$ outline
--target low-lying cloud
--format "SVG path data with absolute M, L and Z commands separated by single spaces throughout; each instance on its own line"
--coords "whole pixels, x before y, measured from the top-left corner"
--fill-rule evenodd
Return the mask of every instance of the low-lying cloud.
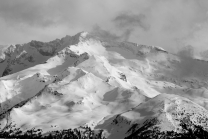
M 174 67 L 171 72 L 169 71 L 166 73 L 169 75 L 173 75 L 173 77 L 186 78 L 192 78 L 201 79 L 199 80 L 207 79 L 208 75 L 208 63 L 205 61 L 196 59 L 194 55 L 195 48 L 194 47 L 189 45 L 181 49 L 177 54 L 180 60 L 180 62 L 176 62 L 174 65 Z

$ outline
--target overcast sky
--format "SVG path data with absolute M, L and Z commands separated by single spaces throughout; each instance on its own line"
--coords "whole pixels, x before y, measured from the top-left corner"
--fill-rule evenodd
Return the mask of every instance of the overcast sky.
M 61 38 L 67 35 L 73 35 L 81 31 L 88 31 L 96 33 L 101 36 L 120 41 L 130 41 L 142 44 L 153 45 L 160 46 L 170 51 L 175 51 L 185 46 L 191 45 L 192 46 L 199 51 L 208 50 L 208 0 L 0 0 L 0 44 L 8 44 L 25 43 L 32 40 L 49 41 L 57 38 Z

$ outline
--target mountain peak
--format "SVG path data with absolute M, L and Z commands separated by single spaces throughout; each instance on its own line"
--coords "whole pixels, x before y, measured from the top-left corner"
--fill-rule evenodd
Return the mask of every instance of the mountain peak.
M 84 31 L 80 32 L 73 36 L 76 38 L 80 41 L 83 41 L 93 37 L 89 32 Z

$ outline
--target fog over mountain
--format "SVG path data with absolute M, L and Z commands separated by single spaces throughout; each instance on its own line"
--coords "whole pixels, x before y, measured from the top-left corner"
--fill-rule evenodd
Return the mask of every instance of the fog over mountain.
M 38 1 L 14 0 L 0 1 L 0 52 L 0 137 L 25 138 L 61 138 L 108 139 L 179 138 L 208 138 L 208 66 L 207 27 L 207 1 L 203 0 L 128 0 L 116 0 L 110 1 L 92 0 L 88 1 L 78 0 L 74 1 L 70 0 L 57 1 L 53 0 Z

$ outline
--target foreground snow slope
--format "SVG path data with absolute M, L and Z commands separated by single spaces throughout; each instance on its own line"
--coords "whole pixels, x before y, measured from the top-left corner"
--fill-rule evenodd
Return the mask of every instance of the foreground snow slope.
M 128 111 L 112 117 L 108 117 L 101 121 L 95 128 L 98 129 L 105 129 L 105 133 L 108 138 L 111 139 L 117 138 L 121 139 L 132 135 L 138 131 L 147 125 L 151 120 L 155 120 L 154 124 L 147 128 L 147 130 L 151 130 L 155 128 L 159 128 L 161 132 L 164 131 L 170 131 L 181 132 L 183 129 L 181 125 L 181 121 L 190 120 L 193 124 L 203 126 L 206 130 L 208 127 L 208 114 L 207 110 L 185 98 L 175 95 L 160 94 L 156 97 L 146 102 L 141 104 L 134 108 Z
M 208 104 L 207 79 L 203 76 L 207 74 L 208 62 L 198 61 L 191 58 L 183 57 L 171 54 L 159 47 L 140 45 L 128 42 L 120 42 L 104 41 L 86 32 L 81 32 L 74 36 L 67 36 L 61 40 L 57 40 L 47 43 L 35 41 L 22 45 L 9 46 L 2 50 L 1 57 L 0 70 L 4 76 L 0 78 L 1 128 L 2 130 L 9 125 L 14 125 L 24 131 L 34 128 L 40 128 L 45 132 L 62 129 L 75 128 L 86 125 L 95 129 L 104 130 L 105 136 L 109 138 L 123 138 L 128 136 L 142 126 L 144 121 L 154 118 L 158 120 L 157 125 L 161 131 L 166 130 L 172 130 L 180 132 L 180 125 L 177 119 L 182 119 L 191 113 L 191 119 L 194 124 L 207 128 L 206 121 L 204 125 L 195 119 L 199 118 L 206 119 Z M 204 70 L 200 73 L 198 69 L 192 68 L 192 74 L 183 74 L 187 67 L 184 66 L 184 62 L 194 63 L 199 66 L 203 65 Z M 177 115 L 181 115 L 181 111 L 186 112 L 182 116 L 174 117 Z M 28 59 L 31 55 L 32 57 L 28 62 Z M 134 131 L 130 130 L 134 127 Z

